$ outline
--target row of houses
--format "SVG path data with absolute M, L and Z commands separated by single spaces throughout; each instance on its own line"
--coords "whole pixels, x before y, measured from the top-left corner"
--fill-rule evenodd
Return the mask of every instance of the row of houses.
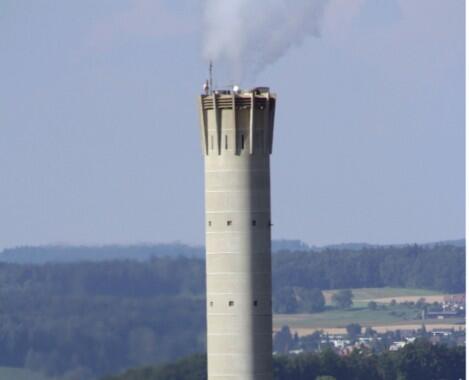
M 457 345 L 461 346 L 465 346 L 465 330 L 461 328 L 460 330 L 452 329 L 437 329 L 430 332 L 423 330 L 400 330 L 396 332 L 377 333 L 371 336 L 359 335 L 354 340 L 345 334 L 329 334 L 325 333 L 321 334 L 316 345 L 314 350 L 307 349 L 301 343 L 301 339 L 297 340 L 294 346 L 287 352 L 290 354 L 298 354 L 303 352 L 320 351 L 327 347 L 332 349 L 340 355 L 349 355 L 354 349 L 367 349 L 373 351 L 381 352 L 386 350 L 393 351 L 397 351 L 410 343 L 414 343 L 417 338 L 424 338 L 435 344 L 445 344 L 453 346 Z

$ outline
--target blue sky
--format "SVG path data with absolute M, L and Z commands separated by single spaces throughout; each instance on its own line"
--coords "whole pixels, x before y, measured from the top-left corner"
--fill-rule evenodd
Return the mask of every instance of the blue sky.
M 196 97 L 206 76 L 206 63 L 202 56 L 204 34 L 203 1 L 124 0 L 80 1 L 75 2 L 3 0 L 0 13 L 0 239 L 0 247 L 54 243 L 93 244 L 183 241 L 203 244 L 203 159 L 200 149 Z M 457 0 L 331 0 L 325 13 L 321 38 L 307 38 L 243 86 L 268 85 L 279 95 L 272 161 L 272 202 L 274 238 L 298 238 L 314 244 L 362 241 L 373 243 L 423 242 L 464 237 L 464 125 L 465 99 L 464 76 L 464 2 Z M 215 66 L 217 84 L 231 83 L 230 74 Z

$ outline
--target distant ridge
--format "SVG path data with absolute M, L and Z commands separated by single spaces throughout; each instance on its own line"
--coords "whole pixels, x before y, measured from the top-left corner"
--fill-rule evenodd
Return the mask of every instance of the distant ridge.
M 0 251 L 0 262 L 32 264 L 38 264 L 52 262 L 102 261 L 111 260 L 136 260 L 141 261 L 148 260 L 153 257 L 170 256 L 196 257 L 203 258 L 205 251 L 203 246 L 193 246 L 177 242 L 172 243 L 121 245 L 102 245 L 88 246 L 58 245 L 28 246 L 9 248 Z M 272 242 L 272 252 L 283 252 L 314 251 L 319 252 L 329 250 L 357 251 L 367 248 L 390 247 L 390 246 L 401 247 L 415 244 L 389 244 L 345 243 L 322 246 L 309 245 L 300 240 L 279 239 Z M 424 247 L 433 247 L 437 245 L 447 245 L 459 247 L 465 247 L 465 239 L 458 239 L 427 243 L 417 245 Z
M 351 250 L 360 250 L 366 248 L 389 247 L 402 247 L 410 245 L 417 245 L 423 247 L 433 247 L 439 245 L 446 245 L 460 247 L 465 247 L 465 239 L 456 239 L 454 240 L 447 240 L 435 242 L 425 243 L 415 243 L 411 242 L 407 243 L 391 244 L 380 244 L 358 243 L 348 243 L 334 244 L 328 245 L 321 247 L 317 247 L 313 246 L 312 249 L 315 250 L 336 249 Z
M 66 262 L 89 261 L 124 260 L 136 260 L 140 261 L 147 260 L 153 257 L 166 256 L 203 257 L 204 253 L 204 248 L 200 246 L 191 246 L 177 242 L 177 243 L 148 244 L 126 245 L 81 246 L 63 245 L 28 246 L 4 249 L 0 254 L 0 262 L 19 263 L 32 263 L 37 264 L 49 262 Z
M 348 250 L 357 251 L 366 248 L 393 247 L 402 247 L 415 244 L 422 247 L 433 247 L 439 245 L 447 245 L 459 247 L 465 247 L 465 239 L 446 240 L 442 241 L 426 243 L 415 243 L 383 244 L 373 244 L 362 242 L 358 242 L 344 243 L 324 245 L 325 246 L 310 245 L 300 240 L 291 240 L 283 239 L 281 240 L 274 240 L 272 243 L 272 247 L 273 251 L 322 251 L 330 249 L 331 250 Z

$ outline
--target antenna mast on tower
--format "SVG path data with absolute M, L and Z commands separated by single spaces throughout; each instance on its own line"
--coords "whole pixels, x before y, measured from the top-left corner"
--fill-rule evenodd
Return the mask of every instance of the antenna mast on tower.
M 213 64 L 211 59 L 209 62 L 209 89 L 210 95 L 213 91 Z

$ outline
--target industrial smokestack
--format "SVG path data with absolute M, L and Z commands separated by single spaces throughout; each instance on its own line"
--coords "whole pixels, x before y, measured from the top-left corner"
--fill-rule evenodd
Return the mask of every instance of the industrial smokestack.
M 207 302 L 207 348 L 209 380 L 272 380 L 272 319 L 271 286 L 271 225 L 270 198 L 270 155 L 272 151 L 273 132 L 276 97 L 267 87 L 259 87 L 248 91 L 237 90 L 211 91 L 201 95 L 199 105 L 202 149 L 205 163 L 206 266 Z

